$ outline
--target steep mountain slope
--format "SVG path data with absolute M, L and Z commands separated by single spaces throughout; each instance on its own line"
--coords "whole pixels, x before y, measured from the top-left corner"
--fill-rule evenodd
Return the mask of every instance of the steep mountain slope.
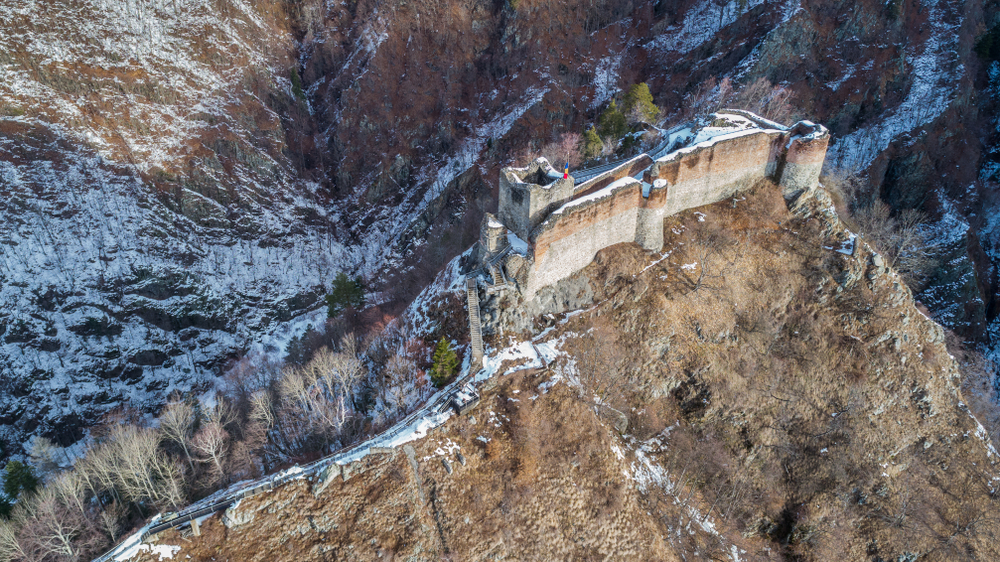
M 765 185 L 755 193 L 669 218 L 667 251 L 657 256 L 630 244 L 611 247 L 564 286 L 585 287 L 593 306 L 556 317 L 533 339 L 547 359 L 547 368 L 517 369 L 537 353 L 531 345 L 497 344 L 509 358 L 477 408 L 410 446 L 367 457 L 347 478 L 323 487 L 304 480 L 255 496 L 202 523 L 201 537 L 169 531 L 159 536 L 157 548 L 182 556 L 255 560 L 422 559 L 877 560 L 982 560 L 997 557 L 997 454 L 986 432 L 964 403 L 958 366 L 945 347 L 943 329 L 920 313 L 900 277 L 839 223 L 824 192 L 815 192 L 789 214 L 775 186 Z M 149 551 L 137 559 L 155 560 Z
M 696 106 L 699 84 L 725 74 L 745 84 L 760 76 L 789 86 L 803 115 L 832 124 L 834 165 L 867 172 L 896 207 L 923 206 L 942 217 L 940 231 L 948 236 L 951 266 L 920 296 L 966 337 L 982 340 L 995 277 L 964 217 L 989 212 L 985 197 L 974 199 L 978 147 L 973 77 L 981 70 L 969 47 L 982 19 L 977 3 L 948 0 L 832 5 L 820 2 L 737 0 L 729 2 L 456 2 L 172 0 L 25 2 L 0 8 L 0 191 L 3 195 L 0 375 L 4 452 L 17 451 L 28 434 L 45 433 L 68 445 L 101 413 L 123 401 L 154 411 L 170 390 L 202 387 L 261 333 L 317 305 L 335 272 L 361 273 L 375 289 L 400 289 L 375 299 L 405 299 L 420 282 L 471 241 L 481 213 L 492 208 L 497 167 L 513 153 L 538 148 L 563 131 L 579 131 L 618 89 L 645 79 L 668 114 L 676 117 Z
M 0 126 L 0 188 L 3 192 L 3 332 L 2 404 L 5 450 L 16 450 L 26 433 L 39 427 L 66 445 L 80 436 L 81 425 L 124 399 L 140 406 L 156 406 L 168 391 L 203 386 L 226 357 L 238 352 L 251 334 L 310 305 L 336 270 L 358 262 L 336 239 L 335 217 L 319 203 L 319 186 L 299 162 L 309 131 L 308 107 L 294 96 L 287 68 L 295 45 L 286 28 L 280 3 L 205 2 L 95 2 L 32 2 L 7 5 L 2 11 L 0 105 L 5 116 Z

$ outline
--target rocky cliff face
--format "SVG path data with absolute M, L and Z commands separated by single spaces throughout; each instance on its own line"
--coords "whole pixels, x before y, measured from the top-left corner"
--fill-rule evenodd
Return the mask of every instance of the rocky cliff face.
M 746 83 L 759 76 L 790 86 L 801 114 L 832 125 L 834 165 L 866 171 L 897 207 L 924 206 L 940 217 L 952 264 L 921 297 L 952 326 L 977 339 L 989 321 L 993 278 L 988 230 L 967 227 L 992 207 L 976 181 L 978 146 L 976 80 L 985 72 L 969 50 L 983 19 L 977 3 L 947 0 L 836 5 L 805 1 L 567 2 L 357 2 L 205 0 L 65 0 L 0 7 L 0 189 L 3 201 L 0 375 L 4 450 L 14 451 L 30 433 L 45 433 L 69 444 L 80 435 L 79 428 L 121 401 L 154 410 L 170 390 L 199 388 L 261 333 L 313 307 L 336 272 L 362 273 L 378 289 L 390 270 L 402 278 L 439 265 L 472 242 L 480 216 L 494 205 L 496 173 L 509 154 L 544 144 L 563 131 L 578 131 L 619 88 L 645 80 L 669 115 L 689 110 L 699 82 L 724 74 Z
M 352 475 L 324 487 L 303 480 L 249 499 L 203 523 L 200 538 L 171 531 L 159 536 L 160 547 L 182 556 L 274 560 L 445 558 L 466 559 L 979 560 L 997 557 L 996 452 L 986 431 L 965 405 L 960 368 L 944 345 L 944 330 L 917 310 L 910 291 L 878 255 L 842 227 L 824 191 L 808 192 L 789 213 L 775 185 L 765 185 L 755 193 L 669 218 L 666 251 L 653 255 L 629 243 L 609 248 L 574 279 L 594 296 L 592 306 L 547 317 L 530 332 L 534 346 L 497 337 L 495 351 L 508 358 L 469 416 L 456 417 L 422 440 L 352 465 Z M 544 368 L 524 368 L 537 352 L 547 360 Z

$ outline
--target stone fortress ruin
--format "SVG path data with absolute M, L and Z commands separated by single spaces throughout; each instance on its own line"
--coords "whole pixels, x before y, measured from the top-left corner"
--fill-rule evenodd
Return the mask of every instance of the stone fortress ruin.
M 482 340 L 479 305 L 481 289 L 488 294 L 514 290 L 527 302 L 543 288 L 555 284 L 587 266 L 601 249 L 624 242 L 634 242 L 651 251 L 662 251 L 664 218 L 682 211 L 718 202 L 769 178 L 777 184 L 789 202 L 818 184 L 829 142 L 828 129 L 805 120 L 788 127 L 740 110 L 723 110 L 667 132 L 658 150 L 602 167 L 578 171 L 566 178 L 541 157 L 524 168 L 505 167 L 500 173 L 498 214 L 486 214 L 466 278 L 474 361 L 482 358 Z

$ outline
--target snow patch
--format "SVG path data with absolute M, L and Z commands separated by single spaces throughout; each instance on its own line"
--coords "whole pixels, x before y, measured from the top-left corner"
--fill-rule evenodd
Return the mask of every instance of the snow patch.
M 618 91 L 619 73 L 619 69 L 622 63 L 626 49 L 622 49 L 620 53 L 602 58 L 597 64 L 594 73 L 593 81 L 594 87 L 594 97 L 590 105 L 590 109 L 596 109 L 612 97 Z
M 527 256 L 528 252 L 528 244 L 514 233 L 509 231 L 507 235 L 508 242 L 516 253 Z
M 764 0 L 732 0 L 721 6 L 712 2 L 702 2 L 686 13 L 680 25 L 672 27 L 652 41 L 649 46 L 654 49 L 665 51 L 674 51 L 684 54 L 693 50 L 714 37 L 720 30 L 736 21 L 745 13 L 764 3 Z
M 964 70 L 957 56 L 961 17 L 952 17 L 953 6 L 943 0 L 923 2 L 929 11 L 927 22 L 931 31 L 920 52 L 907 54 L 912 63 L 912 85 L 907 96 L 899 106 L 877 121 L 844 137 L 830 147 L 827 162 L 839 169 L 857 171 L 865 170 L 883 150 L 898 136 L 934 120 L 946 110 L 953 98 Z

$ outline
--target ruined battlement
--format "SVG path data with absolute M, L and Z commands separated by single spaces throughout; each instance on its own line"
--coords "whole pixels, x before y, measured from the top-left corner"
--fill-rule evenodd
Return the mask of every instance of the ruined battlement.
M 530 300 L 540 288 L 551 285 L 585 267 L 602 248 L 624 242 L 633 242 L 652 252 L 663 249 L 663 218 L 681 211 L 717 202 L 756 185 L 762 179 L 772 179 L 788 201 L 817 185 L 830 138 L 826 128 L 804 120 L 789 128 L 743 111 L 729 110 L 704 117 L 688 126 L 672 130 L 664 142 L 662 155 L 643 154 L 596 172 L 584 170 L 578 173 L 584 180 L 577 186 L 574 177 L 565 178 L 541 157 L 524 168 L 504 168 L 500 175 L 498 215 L 483 230 L 489 240 L 482 241 L 482 263 L 489 264 L 499 249 L 507 247 L 498 228 L 502 225 L 524 243 L 522 252 L 509 252 L 491 267 L 501 269 L 492 276 L 497 279 L 515 279 L 522 294 Z M 516 261 L 517 273 L 504 268 L 506 261 Z
M 500 176 L 498 218 L 508 228 L 522 239 L 527 239 L 531 231 L 541 223 L 553 210 L 574 197 L 575 180 L 571 177 L 564 179 L 563 174 L 556 171 L 545 158 L 538 158 L 523 169 L 510 167 L 502 169 Z

